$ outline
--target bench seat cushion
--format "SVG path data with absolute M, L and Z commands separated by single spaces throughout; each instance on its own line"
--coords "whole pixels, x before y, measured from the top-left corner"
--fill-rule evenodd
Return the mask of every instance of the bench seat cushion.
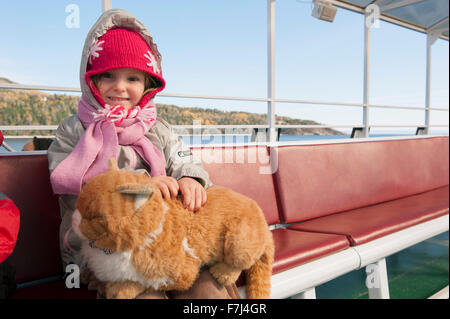
M 273 266 L 273 274 L 289 269 L 330 254 L 340 251 L 349 247 L 349 243 L 345 236 L 329 234 L 324 234 L 300 231 L 296 231 L 279 228 L 272 231 L 275 244 L 275 260 Z
M 294 230 L 306 231 L 322 233 L 345 235 L 353 246 L 362 244 L 395 232 L 438 217 L 449 213 L 449 187 L 445 186 L 427 192 L 377 204 L 366 207 L 355 209 L 318 218 L 306 221 L 290 226 L 289 229 Z
M 65 286 L 65 282 L 62 280 L 58 280 L 56 281 L 48 282 L 22 288 L 16 290 L 11 299 L 96 299 L 96 291 L 92 291 L 88 290 L 86 286 L 82 286 L 79 288 L 75 288 L 69 289 Z

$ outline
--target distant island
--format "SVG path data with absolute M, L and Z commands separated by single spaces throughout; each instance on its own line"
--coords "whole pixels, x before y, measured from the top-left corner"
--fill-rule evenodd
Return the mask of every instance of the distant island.
M 0 113 L 1 125 L 58 125 L 63 119 L 72 114 L 76 114 L 79 97 L 62 94 L 50 94 L 39 91 L 27 90 L 0 89 Z M 244 112 L 223 111 L 215 109 L 209 109 L 195 107 L 191 108 L 164 104 L 157 104 L 158 116 L 164 119 L 172 125 L 192 125 L 194 120 L 202 122 L 201 125 L 267 125 L 267 114 L 263 114 Z M 281 135 L 341 135 L 345 133 L 329 128 L 287 128 L 281 130 Z M 314 121 L 298 119 L 281 116 L 276 116 L 276 125 L 322 125 Z M 6 135 L 52 135 L 53 131 L 8 131 Z M 15 83 L 10 80 L 0 76 L 0 83 Z

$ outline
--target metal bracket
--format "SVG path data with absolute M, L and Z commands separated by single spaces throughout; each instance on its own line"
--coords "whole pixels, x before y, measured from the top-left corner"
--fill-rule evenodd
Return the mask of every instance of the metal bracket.
M 252 130 L 251 141 L 254 142 L 269 142 L 269 128 L 265 128 L 265 134 L 263 137 L 260 131 L 261 130 L 263 130 L 259 128 L 253 128 Z M 277 136 L 276 141 L 279 141 L 281 130 L 280 128 L 276 128 L 275 130 L 277 130 Z
M 425 126 L 421 126 L 417 128 L 416 131 L 415 135 L 427 135 L 428 133 L 428 128 Z
M 365 136 L 365 128 L 363 127 L 355 127 L 352 129 L 351 138 L 364 138 Z M 369 131 L 370 133 L 370 129 L 369 127 Z

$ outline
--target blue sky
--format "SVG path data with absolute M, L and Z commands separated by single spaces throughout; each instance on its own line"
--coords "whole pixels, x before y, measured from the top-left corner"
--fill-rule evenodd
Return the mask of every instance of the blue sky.
M 267 97 L 267 0 L 168 0 L 164 1 L 112 0 L 112 6 L 129 11 L 145 24 L 152 34 L 163 57 L 163 71 L 167 84 L 164 92 L 229 96 Z M 304 0 L 277 0 L 276 5 L 276 98 L 362 103 L 363 90 L 363 32 L 364 16 L 338 8 L 334 23 L 324 22 L 311 17 L 311 2 Z M 0 53 L 0 75 L 19 83 L 79 87 L 79 63 L 85 36 L 102 11 L 101 0 L 40 1 L 12 1 L 0 11 L 0 33 L 2 41 Z M 371 29 L 370 102 L 374 104 L 423 106 L 425 98 L 425 73 L 426 35 L 382 22 L 378 29 Z M 354 107 L 321 106 L 276 103 L 277 114 L 337 125 L 362 124 L 362 109 Z M 433 46 L 431 106 L 448 108 L 449 94 L 448 41 L 438 40 Z M 266 112 L 266 103 L 187 99 L 158 97 L 156 102 L 188 106 L 211 107 L 227 110 L 237 110 L 262 113 Z M 425 111 L 380 109 L 371 109 L 371 124 L 386 125 L 394 124 L 422 125 Z M 80 28 L 67 28 L 65 22 L 68 15 L 65 10 L 68 4 L 76 4 L 80 10 Z M 432 124 L 448 124 L 448 112 L 434 111 L 431 116 Z

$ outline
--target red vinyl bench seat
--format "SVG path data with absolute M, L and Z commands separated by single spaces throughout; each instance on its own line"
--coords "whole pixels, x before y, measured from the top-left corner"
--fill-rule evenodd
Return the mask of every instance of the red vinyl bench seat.
M 275 260 L 273 266 L 273 274 L 278 273 L 320 258 L 340 251 L 349 247 L 349 243 L 346 237 L 341 235 L 326 234 L 312 233 L 314 232 L 295 231 L 287 229 L 279 228 L 272 231 L 275 245 Z
M 378 204 L 321 217 L 290 226 L 288 229 L 314 232 L 318 233 L 337 234 L 346 236 L 352 246 L 363 244 L 381 237 L 435 218 L 445 215 L 449 213 L 449 187 L 445 186 L 434 190 Z

